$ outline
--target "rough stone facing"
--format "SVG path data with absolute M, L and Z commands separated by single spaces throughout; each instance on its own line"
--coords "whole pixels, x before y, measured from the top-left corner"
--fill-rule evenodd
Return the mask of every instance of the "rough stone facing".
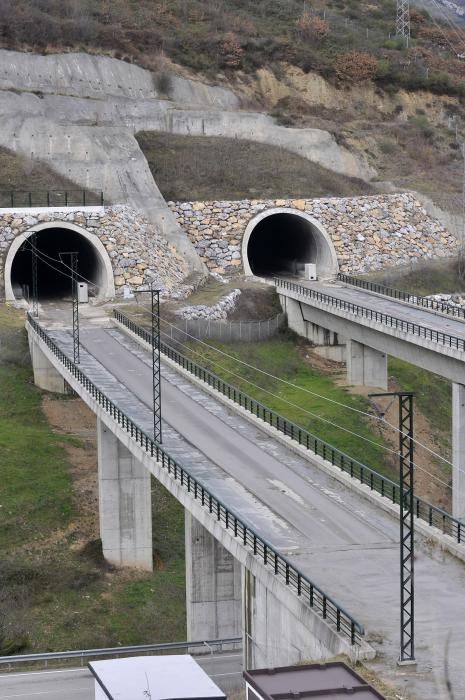
M 341 271 L 356 274 L 407 264 L 420 260 L 453 256 L 457 251 L 457 240 L 438 221 L 429 216 L 411 193 L 346 198 L 254 200 L 197 202 L 168 202 L 178 221 L 187 233 L 209 270 L 221 274 L 229 274 L 242 271 L 241 247 L 243 235 L 250 220 L 264 210 L 274 208 L 288 208 L 307 213 L 324 226 L 334 245 Z
M 241 289 L 234 289 L 228 294 L 222 297 L 219 302 L 213 305 L 194 305 L 182 307 L 177 313 L 182 319 L 196 319 L 219 320 L 226 319 L 229 313 L 236 307 L 238 299 L 241 293 Z
M 5 258 L 12 241 L 18 236 L 38 224 L 49 222 L 56 226 L 59 222 L 73 223 L 99 238 L 110 258 L 113 269 L 116 294 L 121 293 L 125 286 L 135 291 L 146 288 L 153 281 L 161 288 L 163 295 L 184 298 L 193 289 L 182 282 L 187 273 L 187 265 L 174 246 L 168 243 L 158 232 L 155 227 L 147 222 L 142 215 L 127 205 L 117 205 L 96 210 L 67 210 L 54 211 L 50 209 L 25 211 L 14 213 L 0 211 L 0 288 L 4 288 L 4 268 Z

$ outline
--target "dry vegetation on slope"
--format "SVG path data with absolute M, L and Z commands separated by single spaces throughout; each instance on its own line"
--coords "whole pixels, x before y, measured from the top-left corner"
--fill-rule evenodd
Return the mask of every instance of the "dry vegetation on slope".
M 262 67 L 284 62 L 344 83 L 372 79 L 384 86 L 403 86 L 412 90 L 425 88 L 438 93 L 465 95 L 465 65 L 456 55 L 465 49 L 447 24 L 433 23 L 425 11 L 412 10 L 412 49 L 408 55 L 396 40 L 389 39 L 395 28 L 395 1 L 383 0 L 375 4 L 362 0 L 314 0 L 311 5 L 300 0 L 240 0 L 234 3 L 207 0 L 65 0 L 0 0 L 0 44 L 7 48 L 32 48 L 46 51 L 67 48 L 109 53 L 151 67 L 159 66 L 161 54 L 176 62 L 215 78 L 220 70 L 230 75 L 238 72 L 251 73 Z
M 137 137 L 158 186 L 167 200 L 258 199 L 290 197 L 350 196 L 373 193 L 373 187 L 360 180 L 339 175 L 288 151 L 281 148 L 249 141 L 210 137 L 189 137 L 153 132 L 141 132 Z

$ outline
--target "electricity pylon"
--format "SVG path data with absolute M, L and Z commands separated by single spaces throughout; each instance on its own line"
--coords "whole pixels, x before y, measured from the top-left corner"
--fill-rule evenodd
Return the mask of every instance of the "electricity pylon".
M 396 37 L 402 37 L 405 43 L 405 47 L 408 48 L 410 41 L 410 21 L 409 0 L 397 0 L 396 29 Z

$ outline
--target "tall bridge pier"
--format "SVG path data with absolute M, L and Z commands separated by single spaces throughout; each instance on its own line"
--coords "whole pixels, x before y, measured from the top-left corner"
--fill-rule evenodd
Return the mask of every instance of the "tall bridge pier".
M 98 473 L 99 495 L 99 518 L 103 555 L 109 563 L 119 566 L 129 566 L 141 568 L 149 571 L 153 570 L 151 491 L 150 474 L 101 419 L 97 417 Z
M 72 343 L 69 334 L 62 333 L 68 355 L 30 319 L 27 325 L 36 382 L 45 390 L 64 391 L 65 386 L 71 387 L 95 414 L 97 419 L 100 532 L 105 559 L 118 566 L 136 566 L 146 570 L 152 570 L 152 535 L 150 489 L 151 474 L 185 507 L 186 600 L 188 639 L 242 636 L 245 667 L 274 666 L 308 660 L 323 660 L 342 653 L 359 658 L 372 658 L 375 652 L 360 636 L 360 625 L 256 532 L 231 512 L 163 450 L 158 450 L 127 416 L 123 418 L 115 403 L 120 401 L 135 411 L 136 419 L 151 429 L 151 411 L 133 394 L 123 397 L 117 380 L 91 362 L 75 366 L 72 362 Z M 101 381 L 106 393 L 95 383 Z

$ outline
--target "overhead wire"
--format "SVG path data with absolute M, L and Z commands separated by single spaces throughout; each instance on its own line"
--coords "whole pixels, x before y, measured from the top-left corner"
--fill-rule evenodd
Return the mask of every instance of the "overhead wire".
M 450 28 L 461 43 L 465 46 L 465 38 L 463 34 L 462 29 L 454 20 L 447 15 L 442 5 L 435 0 L 430 0 L 433 5 L 439 10 L 444 20 Z
M 195 350 L 191 349 L 192 353 L 197 356 L 210 361 L 213 365 L 234 376 L 254 387 L 268 394 L 274 398 L 293 407 L 298 409 L 303 412 L 342 431 L 346 432 L 357 438 L 362 440 L 393 454 L 399 456 L 399 451 L 365 437 L 346 428 L 306 409 L 286 399 L 255 383 L 230 369 L 226 368 L 216 361 L 211 359 Z M 414 461 L 412 463 L 415 467 L 429 475 L 432 478 L 446 487 L 450 488 L 449 484 Z M 169 334 L 161 330 L 161 334 L 169 338 Z
M 396 426 L 390 423 L 382 417 L 364 411 L 317 393 L 276 376 L 229 354 L 202 340 L 197 338 L 186 331 L 164 319 L 159 317 L 160 322 L 164 323 L 180 331 L 191 339 L 228 358 L 253 370 L 293 388 L 334 404 L 346 409 L 362 415 L 372 420 L 376 421 L 380 424 L 387 427 L 404 436 L 405 434 Z M 413 442 L 433 456 L 447 464 L 453 466 L 450 461 L 421 442 L 414 438 Z M 151 310 L 147 312 L 151 315 Z
M 337 405 L 348 409 L 365 416 L 391 428 L 404 435 L 400 429 L 390 424 L 382 418 L 334 400 L 278 377 L 234 357 L 195 337 L 159 316 L 160 321 L 181 331 L 192 339 L 221 354 L 231 359 L 271 378 L 282 382 L 296 389 L 300 390 Z M 212 362 L 216 366 L 254 387 L 287 404 L 329 425 L 393 454 L 398 455 L 398 451 L 363 436 L 300 406 L 272 392 L 212 360 L 201 353 L 191 349 L 194 354 Z M 34 249 L 38 258 L 52 269 L 66 277 L 72 279 L 71 275 L 55 267 L 45 260 L 43 256 L 58 263 L 71 270 L 70 266 L 62 261 L 49 256 L 30 243 L 31 249 Z M 433 455 L 453 467 L 452 463 L 414 438 L 413 442 Z M 428 474 L 434 479 L 448 487 L 449 485 L 419 465 L 414 462 L 414 466 Z M 84 280 L 90 282 L 84 276 L 78 275 Z M 161 331 L 166 337 L 170 337 L 168 333 Z
M 455 34 L 458 39 L 458 41 L 464 45 L 464 51 L 465 49 L 465 38 L 459 33 L 459 29 L 457 25 L 453 25 L 451 21 L 447 16 L 443 10 L 440 4 L 435 0 L 431 0 L 431 2 L 441 13 L 444 19 L 450 26 L 450 27 Z M 446 42 L 449 46 L 452 52 L 457 55 L 457 49 L 450 40 L 443 28 L 436 20 L 434 16 L 431 13 L 430 17 L 432 21 L 439 30 L 443 36 Z
M 57 263 L 62 265 L 71 271 L 73 271 L 71 266 L 67 265 L 62 259 L 58 260 L 48 255 L 43 251 L 39 249 L 28 239 L 27 243 L 28 242 L 31 248 L 41 260 L 43 263 L 48 264 L 40 257 L 42 256 Z M 76 276 L 90 285 L 100 290 L 102 289 L 102 287 L 88 279 L 76 270 Z M 66 274 L 62 270 L 60 274 Z M 71 274 L 67 276 L 71 278 Z

